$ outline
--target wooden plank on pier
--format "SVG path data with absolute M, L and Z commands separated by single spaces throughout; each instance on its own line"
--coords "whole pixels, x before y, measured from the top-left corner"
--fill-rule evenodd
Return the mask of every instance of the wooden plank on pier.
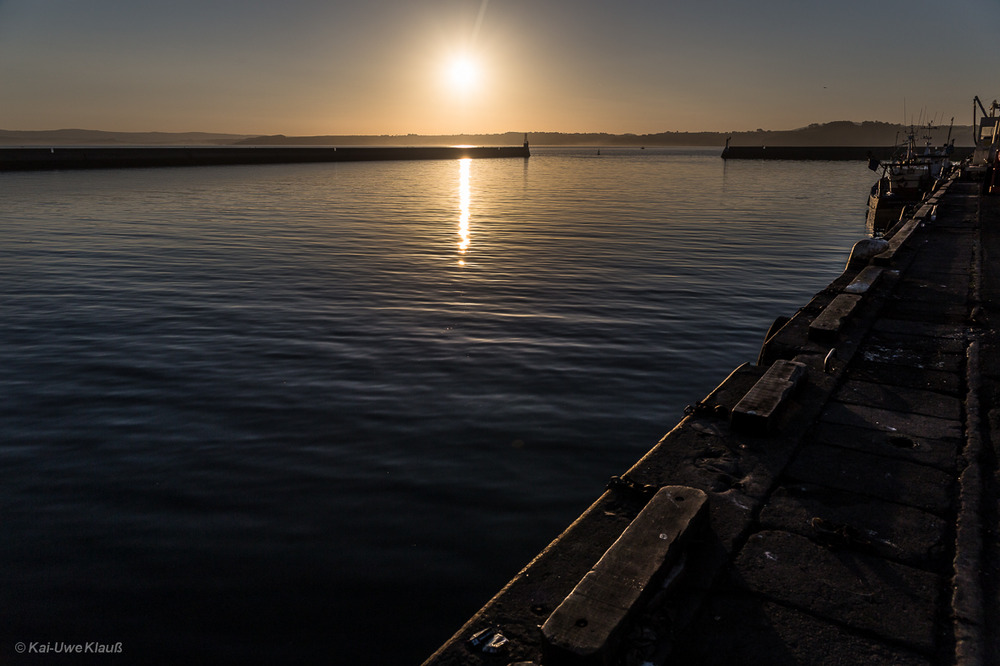
M 820 342 L 829 342 L 837 339 L 841 329 L 846 321 L 850 316 L 861 299 L 859 294 L 838 294 L 813 321 L 809 327 L 808 335 L 810 339 Z
M 887 266 L 892 264 L 896 254 L 906 241 L 918 227 L 923 218 L 913 217 L 898 231 L 889 240 L 889 248 L 875 257 L 871 260 L 877 265 Z
M 766 432 L 772 424 L 773 416 L 806 374 L 806 367 L 803 363 L 782 359 L 775 362 L 733 409 L 730 416 L 733 429 Z
M 654 587 L 654 583 L 666 575 L 678 563 L 687 535 L 707 512 L 707 494 L 701 490 L 682 486 L 665 486 L 659 490 L 622 534 L 549 617 L 542 627 L 542 633 L 550 649 L 569 663 L 583 663 L 597 659 L 613 647 L 627 619 Z
M 878 266 L 869 265 L 862 269 L 852 282 L 843 290 L 847 293 L 856 294 L 861 294 L 865 293 L 874 286 L 881 276 L 884 269 Z

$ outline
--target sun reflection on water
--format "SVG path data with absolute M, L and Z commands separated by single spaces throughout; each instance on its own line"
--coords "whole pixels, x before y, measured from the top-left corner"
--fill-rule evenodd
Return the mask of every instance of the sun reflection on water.
M 460 170 L 459 185 L 459 199 L 460 205 L 459 228 L 458 232 L 460 239 L 458 246 L 460 254 L 464 255 L 471 242 L 470 238 L 471 236 L 469 228 L 471 193 L 470 180 L 470 175 L 471 159 L 467 158 L 459 159 Z M 459 265 L 464 265 L 464 260 L 460 258 Z

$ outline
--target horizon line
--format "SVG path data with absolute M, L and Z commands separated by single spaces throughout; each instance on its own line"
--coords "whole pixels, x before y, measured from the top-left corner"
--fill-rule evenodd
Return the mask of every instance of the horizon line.
M 640 137 L 667 134 L 755 134 L 773 132 L 791 132 L 834 125 L 849 124 L 859 126 L 866 124 L 877 124 L 895 127 L 908 127 L 912 124 L 875 120 L 854 121 L 850 120 L 837 120 L 820 123 L 812 123 L 794 128 L 774 129 L 761 128 L 737 130 L 662 130 L 654 132 L 617 132 L 597 130 L 583 131 L 545 130 L 470 131 L 452 132 L 441 132 L 369 133 L 335 133 L 303 134 L 228 132 L 201 130 L 182 130 L 176 131 L 154 130 L 112 130 L 77 127 L 67 127 L 36 130 L 0 128 L 0 132 L 21 134 L 67 132 L 83 132 L 113 134 L 161 134 L 166 135 L 189 134 L 199 134 L 248 138 L 261 137 L 308 138 L 325 137 L 441 137 L 523 135 L 540 134 L 630 136 Z M 946 125 L 936 125 L 931 129 L 946 129 Z

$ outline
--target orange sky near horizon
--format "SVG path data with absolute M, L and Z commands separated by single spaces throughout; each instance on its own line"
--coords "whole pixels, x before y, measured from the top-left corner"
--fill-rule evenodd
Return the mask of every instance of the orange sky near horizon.
M 576 0 L 442 0 L 369 2 L 177 0 L 173 3 L 52 0 L 0 0 L 0 128 L 15 130 L 78 128 L 117 131 L 198 131 L 249 134 L 448 134 L 534 131 L 636 133 L 788 129 L 837 120 L 911 122 L 918 119 L 970 124 L 973 94 L 988 100 L 998 96 L 994 26 L 1000 25 L 1000 4 L 994 0 L 963 0 L 947 7 L 922 0 L 844 1 L 840 3 L 716 0 L 671 2 Z M 476 80 L 458 83 L 453 70 L 459 57 L 473 63 Z M 919 38 L 919 54 L 909 50 Z

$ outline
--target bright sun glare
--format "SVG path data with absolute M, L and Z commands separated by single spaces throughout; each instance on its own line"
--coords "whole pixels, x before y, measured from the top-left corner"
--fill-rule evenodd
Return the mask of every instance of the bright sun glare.
M 450 65 L 448 71 L 450 83 L 456 90 L 463 91 L 468 91 L 475 87 L 479 80 L 480 76 L 479 68 L 475 62 L 467 57 L 460 57 L 453 60 Z

